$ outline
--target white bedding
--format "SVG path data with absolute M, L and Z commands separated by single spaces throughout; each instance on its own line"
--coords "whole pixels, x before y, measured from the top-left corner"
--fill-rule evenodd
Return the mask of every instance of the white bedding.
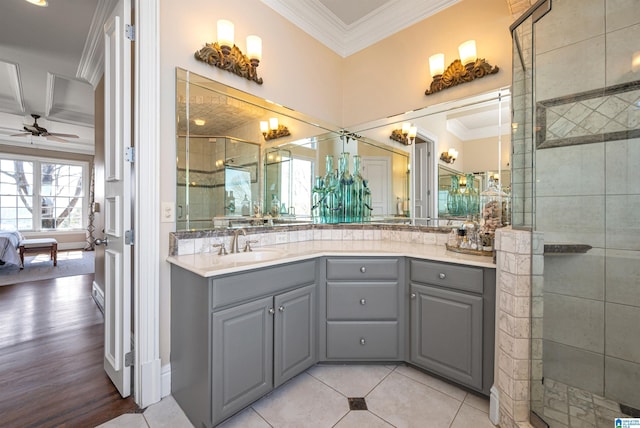
M 19 244 L 22 239 L 21 233 L 15 230 L 14 231 L 4 230 L 0 230 L 0 262 L 3 264 L 8 264 L 21 265 L 18 249 Z

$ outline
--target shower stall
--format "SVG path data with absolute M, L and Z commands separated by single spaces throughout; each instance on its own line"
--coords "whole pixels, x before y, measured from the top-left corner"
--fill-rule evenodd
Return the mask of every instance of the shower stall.
M 511 27 L 513 43 L 512 130 L 512 159 L 513 229 L 531 230 L 533 242 L 544 243 L 544 253 L 531 269 L 531 328 L 530 403 L 532 423 L 552 427 L 613 427 L 615 417 L 640 417 L 640 181 L 640 0 L 540 0 Z

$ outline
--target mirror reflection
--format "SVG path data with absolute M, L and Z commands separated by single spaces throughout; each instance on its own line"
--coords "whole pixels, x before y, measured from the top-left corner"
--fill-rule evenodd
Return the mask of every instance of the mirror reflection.
M 396 222 L 411 224 L 438 225 L 438 219 L 454 220 L 465 217 L 469 211 L 480 212 L 474 204 L 451 205 L 457 192 L 460 198 L 482 192 L 491 178 L 498 179 L 503 190 L 509 189 L 510 129 L 508 90 L 502 90 L 455 102 L 450 102 L 355 126 L 347 130 L 322 122 L 290 109 L 236 90 L 183 69 L 176 69 L 177 154 L 177 231 L 299 223 Z M 395 129 L 400 129 L 406 121 L 417 128 L 417 135 L 410 145 L 390 138 Z M 451 153 L 456 159 L 442 160 L 441 154 Z M 455 180 L 457 185 L 456 192 L 451 191 Z

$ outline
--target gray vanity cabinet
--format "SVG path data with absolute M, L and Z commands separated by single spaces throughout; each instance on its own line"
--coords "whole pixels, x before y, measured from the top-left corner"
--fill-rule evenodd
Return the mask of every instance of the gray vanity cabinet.
M 208 279 L 172 265 L 172 307 L 171 338 L 172 394 L 195 426 L 211 427 L 237 412 L 292 377 L 302 372 L 317 362 L 317 260 L 310 260 L 249 271 Z
M 493 380 L 493 362 L 495 287 L 495 275 L 493 270 L 452 264 L 410 259 L 410 297 L 411 301 L 410 318 L 411 328 L 410 359 L 413 364 L 474 389 L 488 394 Z
M 401 268 L 402 264 L 398 258 L 346 258 L 327 258 L 326 263 L 325 313 L 326 321 L 323 326 L 325 342 L 322 354 L 327 361 L 343 360 L 348 361 L 392 361 L 404 359 L 404 337 L 404 273 Z

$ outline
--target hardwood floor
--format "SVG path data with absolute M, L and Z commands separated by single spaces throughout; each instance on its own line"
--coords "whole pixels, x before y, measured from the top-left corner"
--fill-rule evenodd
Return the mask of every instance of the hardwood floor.
M 0 286 L 0 427 L 93 427 L 122 414 L 140 411 L 132 398 L 122 399 L 103 370 L 103 339 L 104 329 L 103 316 L 91 296 L 93 274 L 4 286 Z

